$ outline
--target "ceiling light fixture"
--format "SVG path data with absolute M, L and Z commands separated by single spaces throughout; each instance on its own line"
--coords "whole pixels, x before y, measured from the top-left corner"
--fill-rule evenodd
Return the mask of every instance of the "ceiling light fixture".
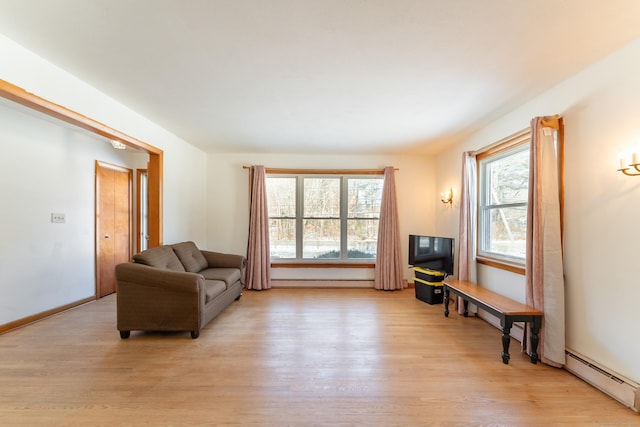
M 111 140 L 111 144 L 114 149 L 117 149 L 122 150 L 126 149 L 126 145 L 119 141 L 113 140 Z

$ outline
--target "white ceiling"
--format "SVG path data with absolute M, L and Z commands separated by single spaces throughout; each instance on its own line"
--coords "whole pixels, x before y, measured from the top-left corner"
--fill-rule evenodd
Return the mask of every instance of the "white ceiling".
M 75 0 L 0 0 L 0 33 L 73 74 L 184 139 L 208 151 L 304 153 L 425 153 L 452 143 L 640 36 L 640 0 Z

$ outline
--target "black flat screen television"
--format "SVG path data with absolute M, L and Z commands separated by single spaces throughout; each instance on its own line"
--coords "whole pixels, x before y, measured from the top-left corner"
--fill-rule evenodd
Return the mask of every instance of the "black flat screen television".
M 409 235 L 409 265 L 440 271 L 449 275 L 453 275 L 454 261 L 454 239 L 452 238 L 430 236 L 414 235 Z

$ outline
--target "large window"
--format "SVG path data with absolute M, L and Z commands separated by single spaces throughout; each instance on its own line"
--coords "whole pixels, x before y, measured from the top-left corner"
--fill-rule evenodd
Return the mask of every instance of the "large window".
M 525 261 L 527 220 L 528 185 L 529 177 L 529 135 L 514 144 L 512 140 L 507 148 L 478 158 L 479 171 L 478 250 L 479 259 L 486 258 L 490 260 L 523 266 Z
M 373 260 L 376 255 L 378 225 L 383 183 L 383 176 L 331 175 L 275 175 L 267 175 L 266 183 L 269 213 L 270 235 L 270 248 L 272 260 L 284 260 L 353 262 L 357 260 Z

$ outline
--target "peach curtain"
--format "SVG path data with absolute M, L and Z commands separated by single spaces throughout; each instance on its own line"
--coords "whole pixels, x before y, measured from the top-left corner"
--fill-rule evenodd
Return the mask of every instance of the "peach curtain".
M 267 203 L 265 170 L 264 166 L 251 166 L 250 205 L 249 237 L 248 241 L 247 256 L 246 289 L 263 290 L 271 288 L 271 267 L 270 260 L 269 227 Z
M 565 364 L 565 312 L 563 258 L 560 201 L 560 174 L 559 153 L 562 147 L 557 145 L 556 141 L 562 142 L 562 132 L 561 119 L 554 117 L 536 117 L 531 122 L 532 136 L 530 154 L 529 190 L 527 224 L 526 275 L 526 303 L 544 312 L 538 352 L 541 356 L 541 361 L 552 366 L 561 367 Z M 523 345 L 529 354 L 531 350 L 528 336 L 530 332 L 527 328 Z
M 460 205 L 459 239 L 458 276 L 458 280 L 467 281 L 477 283 L 476 242 L 477 206 L 477 191 L 476 156 L 474 152 L 463 152 L 462 179 Z M 458 312 L 463 313 L 463 300 L 458 296 Z M 476 307 L 470 304 L 469 312 L 477 312 Z
M 384 182 L 379 223 L 374 283 L 375 289 L 384 290 L 399 290 L 404 288 L 399 227 L 399 221 L 396 198 L 394 168 L 392 167 L 385 167 L 384 172 Z

